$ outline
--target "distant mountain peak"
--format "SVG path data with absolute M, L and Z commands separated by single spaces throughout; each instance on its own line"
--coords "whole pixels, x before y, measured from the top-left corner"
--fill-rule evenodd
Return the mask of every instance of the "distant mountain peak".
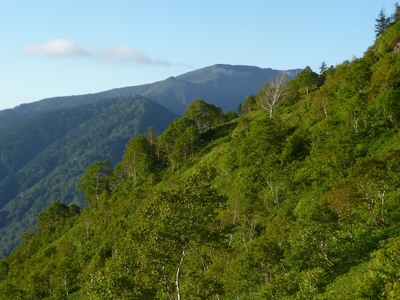
M 240 76 L 238 75 L 244 76 L 248 76 L 252 75 L 252 72 L 246 68 L 245 70 L 241 70 L 241 69 L 238 65 L 236 68 L 232 66 L 228 65 L 214 65 L 212 68 L 212 70 L 216 73 L 218 73 L 231 76 Z
M 10 111 L 0 111 L 0 128 L 3 128 L 11 124 L 15 124 L 33 116 L 52 111 L 94 102 L 102 99 L 140 95 L 148 98 L 162 105 L 176 113 L 183 114 L 189 104 L 196 98 L 201 98 L 206 101 L 221 107 L 224 111 L 236 109 L 244 100 L 248 95 L 257 93 L 262 85 L 282 71 L 269 68 L 262 68 L 254 66 L 221 64 L 214 65 L 191 71 L 175 77 L 173 76 L 161 81 L 142 85 L 117 88 L 102 92 L 84 95 L 68 96 L 50 98 L 35 102 L 18 106 Z M 299 73 L 302 69 L 293 69 L 284 71 L 292 77 Z
M 256 79 L 260 76 L 265 78 L 265 83 L 272 73 L 288 72 L 289 76 L 293 77 L 299 73 L 302 69 L 280 70 L 276 70 L 269 68 L 262 68 L 255 66 L 240 65 L 218 64 L 214 65 L 210 66 L 199 69 L 185 73 L 176 77 L 177 78 L 188 82 L 192 82 L 197 83 L 204 82 L 218 78 L 222 76 L 229 76 L 236 77 L 240 76 L 249 77 L 253 77 Z

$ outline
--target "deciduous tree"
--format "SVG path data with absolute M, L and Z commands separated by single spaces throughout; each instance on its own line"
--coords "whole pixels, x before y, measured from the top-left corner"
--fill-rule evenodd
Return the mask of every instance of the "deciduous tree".
M 104 162 L 98 161 L 94 162 L 94 163 L 86 168 L 86 172 L 82 177 L 77 187 L 77 188 L 85 193 L 86 197 L 86 202 L 89 204 L 93 204 L 98 201 L 100 197 L 103 192 L 111 192 L 112 188 L 112 184 L 114 179 L 111 165 L 108 160 L 102 161 Z
M 269 116 L 272 117 L 273 111 L 284 101 L 287 91 L 287 82 L 289 78 L 286 73 L 281 73 L 277 75 L 277 76 L 270 80 L 270 82 L 262 86 L 261 90 L 261 94 L 259 98 L 260 106 L 265 110 L 269 111 Z
M 125 175 L 131 177 L 136 180 L 137 178 L 143 179 L 147 178 L 152 169 L 153 161 L 151 150 L 152 147 L 149 141 L 145 136 L 142 135 L 135 138 L 131 139 L 126 148 L 121 165 L 123 171 Z
M 200 131 L 206 131 L 210 129 L 223 121 L 223 114 L 221 108 L 218 107 L 212 104 L 208 103 L 201 99 L 195 99 L 188 107 L 184 117 L 194 121 Z
M 297 75 L 295 80 L 299 86 L 300 87 L 304 87 L 306 91 L 306 95 L 307 94 L 309 93 L 309 89 L 312 88 L 316 87 L 318 85 L 319 77 L 317 73 L 313 72 L 311 68 L 308 66 L 305 68 Z
M 200 299 L 215 288 L 215 283 L 207 281 L 204 277 L 211 266 L 212 261 L 209 256 L 215 251 L 215 247 L 222 247 L 224 235 L 217 217 L 220 209 L 224 207 L 227 199 L 210 186 L 210 171 L 202 170 L 200 172 L 189 177 L 187 181 L 174 189 L 161 192 L 147 208 L 144 214 L 144 220 L 143 227 L 137 237 L 144 248 L 141 252 L 144 256 L 142 260 L 150 262 L 147 267 L 153 269 L 154 278 L 159 284 L 162 291 L 168 295 L 169 299 L 183 299 L 183 295 L 190 293 L 192 297 Z M 191 270 L 185 269 L 187 264 L 191 265 Z M 193 284 L 198 287 L 196 289 L 190 288 Z

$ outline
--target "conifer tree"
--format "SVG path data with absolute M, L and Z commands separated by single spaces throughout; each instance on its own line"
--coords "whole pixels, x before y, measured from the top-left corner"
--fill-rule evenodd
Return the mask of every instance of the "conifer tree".
M 395 7 L 395 11 L 392 16 L 393 22 L 395 22 L 400 19 L 400 6 L 398 2 L 397 1 L 394 5 Z
M 374 19 L 376 20 L 375 28 L 376 38 L 379 38 L 385 30 L 389 27 L 391 22 L 391 18 L 386 16 L 384 9 L 381 9 L 380 14 L 379 12 L 378 18 Z

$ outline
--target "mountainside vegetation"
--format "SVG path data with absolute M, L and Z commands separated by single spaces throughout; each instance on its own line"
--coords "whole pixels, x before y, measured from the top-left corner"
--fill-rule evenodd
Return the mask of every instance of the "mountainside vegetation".
M 38 214 L 57 199 L 64 203 L 82 205 L 84 196 L 75 188 L 86 167 L 94 161 L 107 159 L 114 164 L 121 160 L 125 146 L 131 137 L 144 133 L 149 126 L 153 126 L 154 131 L 163 131 L 169 122 L 179 116 L 156 103 L 142 97 L 127 97 L 100 100 L 90 104 L 48 112 L 9 127 L 3 129 L 0 135 L 0 256 L 8 255 L 19 243 L 20 237 L 24 232 L 34 230 Z
M 151 129 L 127 142 L 122 161 L 114 163 L 104 157 L 89 164 L 77 187 L 85 195 L 86 207 L 82 210 L 55 200 L 38 218 L 36 232 L 27 232 L 22 237 L 20 247 L 0 261 L 0 299 L 399 299 L 400 295 L 400 100 L 400 22 L 391 22 L 363 56 L 328 69 L 323 62 L 319 75 L 307 67 L 293 80 L 277 77 L 260 88 L 259 92 L 244 99 L 239 116 L 222 112 L 221 108 L 196 98 L 182 117 L 171 122 L 163 133 L 158 135 Z
M 146 128 L 153 125 L 153 130 L 160 132 L 166 128 L 167 124 L 179 116 L 171 111 L 175 111 L 182 115 L 192 100 L 202 98 L 215 105 L 221 106 L 223 110 L 233 114 L 245 96 L 256 93 L 262 84 L 281 71 L 247 66 L 214 65 L 154 83 L 130 87 L 120 88 L 93 94 L 50 98 L 9 109 L 0 112 L 0 257 L 7 255 L 18 245 L 20 237 L 24 232 L 34 230 L 37 217 L 55 198 L 65 203 L 82 205 L 83 197 L 75 188 L 87 165 L 96 160 L 109 159 L 113 165 L 121 159 L 125 145 L 131 138 L 145 132 Z M 292 79 L 300 70 L 296 69 L 285 71 Z M 133 100 L 138 98 L 148 98 L 156 103 L 147 103 Z

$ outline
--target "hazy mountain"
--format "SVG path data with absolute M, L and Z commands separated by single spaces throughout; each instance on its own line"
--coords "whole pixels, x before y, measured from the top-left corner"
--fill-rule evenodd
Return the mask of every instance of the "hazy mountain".
M 187 105 L 191 103 L 193 99 L 200 98 L 208 102 L 220 107 L 225 111 L 232 110 L 236 110 L 246 97 L 251 94 L 256 94 L 262 85 L 282 71 L 269 68 L 265 69 L 249 66 L 236 66 L 219 64 L 197 70 L 175 77 L 171 77 L 163 81 L 145 85 L 115 89 L 104 93 L 109 96 L 117 96 L 139 94 L 149 98 L 163 105 L 176 113 L 182 114 L 186 109 Z M 287 70 L 289 76 L 294 77 L 301 69 L 295 69 L 293 70 Z
M 124 97 L 128 96 L 141 95 L 161 104 L 175 113 L 182 114 L 186 109 L 187 105 L 191 103 L 195 98 L 201 98 L 206 101 L 221 107 L 224 111 L 231 110 L 236 110 L 239 104 L 243 102 L 244 98 L 249 95 L 257 93 L 260 87 L 270 79 L 283 71 L 266 68 L 262 68 L 251 66 L 236 66 L 219 64 L 192 71 L 176 77 L 171 77 L 165 80 L 153 83 L 129 87 L 118 88 L 107 91 L 91 94 L 72 96 L 67 96 L 50 98 L 27 104 L 23 104 L 13 109 L 9 109 L 0 111 L 0 128 L 14 124 L 42 113 L 65 108 L 78 106 L 106 98 Z M 299 69 L 287 70 L 288 74 L 293 77 L 301 70 Z

